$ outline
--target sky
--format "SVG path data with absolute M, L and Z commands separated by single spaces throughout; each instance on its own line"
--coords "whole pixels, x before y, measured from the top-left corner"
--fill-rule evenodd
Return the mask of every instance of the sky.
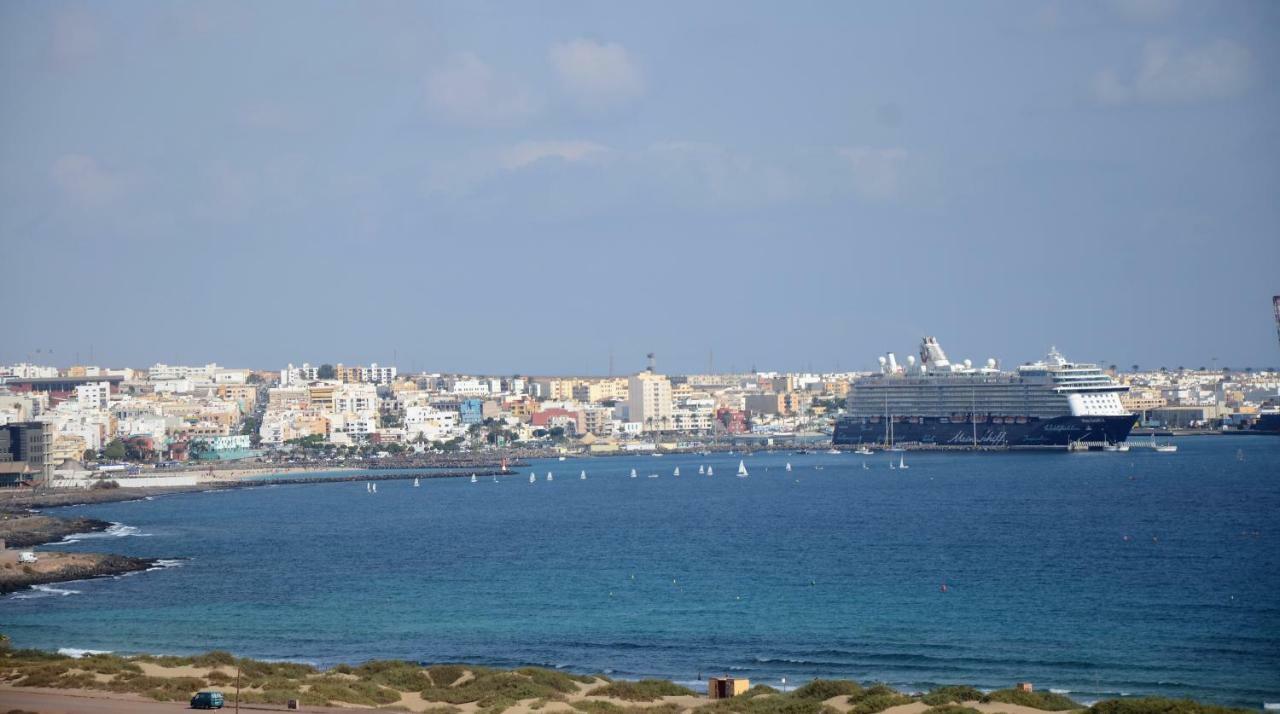
M 878 354 L 914 354 L 923 335 L 936 335 L 952 357 L 1017 364 L 1057 347 L 1072 360 L 1143 366 L 1278 366 L 1280 351 L 1269 298 L 1280 293 L 1280 6 L 1269 1 L 826 2 L 158 2 L 92 3 L 15 1 L 0 4 L 0 361 L 145 367 L 157 362 L 278 368 L 289 362 L 395 364 L 402 370 L 521 374 L 608 374 L 638 371 L 651 351 L 664 372 L 871 369 Z

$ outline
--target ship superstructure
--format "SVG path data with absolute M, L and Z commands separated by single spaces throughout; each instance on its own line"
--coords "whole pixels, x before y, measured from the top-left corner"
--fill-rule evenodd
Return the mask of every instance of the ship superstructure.
M 1115 443 L 1126 440 L 1135 420 L 1123 406 L 1119 397 L 1128 390 L 1096 365 L 1069 362 L 1054 348 L 1043 360 L 1008 371 L 1001 370 L 993 358 L 976 368 L 967 360 L 958 364 L 950 362 L 936 338 L 924 337 L 918 359 L 910 355 L 902 366 L 892 353 L 880 358 L 880 372 L 856 381 L 848 401 L 850 413 L 837 422 L 834 438 L 836 444 L 853 444 L 1045 447 Z

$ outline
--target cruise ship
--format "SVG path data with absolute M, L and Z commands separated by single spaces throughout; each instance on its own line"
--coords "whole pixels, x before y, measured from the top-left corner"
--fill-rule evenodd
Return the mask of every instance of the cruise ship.
M 1122 406 L 1121 395 L 1129 391 L 1094 364 L 1071 363 L 1053 348 L 1045 359 L 1003 372 L 992 358 L 983 367 L 974 367 L 968 359 L 958 365 L 950 362 L 935 337 L 924 337 L 917 362 L 913 355 L 901 366 L 893 353 L 880 357 L 880 372 L 855 381 L 848 403 L 849 413 L 837 421 L 832 439 L 836 445 L 929 446 L 1016 448 L 1059 448 L 1114 444 L 1127 440 L 1136 418 Z

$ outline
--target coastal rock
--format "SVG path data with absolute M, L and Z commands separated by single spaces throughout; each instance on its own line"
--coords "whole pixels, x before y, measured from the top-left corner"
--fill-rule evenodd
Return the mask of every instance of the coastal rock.
M 25 589 L 31 586 L 118 575 L 147 569 L 157 564 L 152 560 L 111 554 L 43 552 L 37 554 L 39 559 L 36 563 L 24 564 L 16 562 L 16 551 L 2 551 L 0 555 L 0 594 L 6 594 Z
M 14 513 L 2 513 L 0 517 L 0 537 L 9 548 L 23 548 L 61 540 L 72 534 L 104 531 L 113 524 L 97 519 L 79 517 L 71 518 L 61 518 L 36 514 Z

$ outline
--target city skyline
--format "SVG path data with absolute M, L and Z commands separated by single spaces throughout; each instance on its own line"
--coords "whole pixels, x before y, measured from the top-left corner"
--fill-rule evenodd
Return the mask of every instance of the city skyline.
M 714 371 L 870 370 L 883 352 L 912 353 L 924 335 L 937 335 L 954 357 L 1016 365 L 1056 347 L 1073 360 L 1121 365 L 1266 367 L 1280 363 L 1270 305 L 1280 261 L 1280 100 L 1279 7 L 1262 2 L 1202 6 L 1169 0 L 958 6 L 702 4 L 656 15 L 645 8 L 569 3 L 555 8 L 381 4 L 7 5 L 0 9 L 0 84 L 13 107 L 0 122 L 0 254 L 9 268 L 6 294 L 20 306 L 7 316 L 0 362 L 94 363 L 111 366 L 216 362 L 265 369 L 303 360 L 395 364 L 405 371 L 603 375 L 635 373 L 651 351 L 666 374 Z

